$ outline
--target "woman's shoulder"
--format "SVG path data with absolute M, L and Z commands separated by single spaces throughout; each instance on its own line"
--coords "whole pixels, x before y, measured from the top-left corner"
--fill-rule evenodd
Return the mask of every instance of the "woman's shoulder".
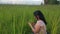
M 45 23 L 41 20 L 36 21 L 39 23 Z
M 42 26 L 45 25 L 43 21 L 41 20 L 37 21 L 38 25 L 39 23 L 41 27 Z

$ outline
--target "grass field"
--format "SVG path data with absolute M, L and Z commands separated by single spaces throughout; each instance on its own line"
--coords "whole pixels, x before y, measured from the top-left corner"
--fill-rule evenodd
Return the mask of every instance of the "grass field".
M 28 6 L 24 5 L 26 6 L 18 5 L 0 5 L 0 34 L 31 34 L 31 30 L 29 26 L 28 25 L 28 21 L 32 22 L 36 21 L 34 19 L 33 12 L 38 9 L 39 10 L 41 10 L 45 17 L 47 22 L 47 31 L 51 34 L 60 34 L 60 5 L 51 5 L 37 6 Z

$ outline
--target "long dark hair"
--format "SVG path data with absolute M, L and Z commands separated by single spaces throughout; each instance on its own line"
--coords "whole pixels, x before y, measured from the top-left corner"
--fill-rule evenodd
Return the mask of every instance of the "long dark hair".
M 37 16 L 39 16 L 39 20 L 40 18 L 43 22 L 44 20 L 44 22 L 47 26 L 47 23 L 43 14 L 40 10 L 36 10 L 34 13 L 35 18 Z

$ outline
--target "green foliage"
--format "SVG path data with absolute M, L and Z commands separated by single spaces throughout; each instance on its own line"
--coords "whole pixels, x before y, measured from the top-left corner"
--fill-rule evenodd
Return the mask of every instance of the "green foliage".
M 37 6 L 28 6 L 24 5 L 26 6 L 18 5 L 0 5 L 0 34 L 31 34 L 32 32 L 28 24 L 29 20 L 30 22 L 34 22 L 34 19 L 33 12 L 38 9 L 39 10 L 41 10 L 45 17 L 47 22 L 47 31 L 51 34 L 60 34 L 60 5 L 51 5 Z

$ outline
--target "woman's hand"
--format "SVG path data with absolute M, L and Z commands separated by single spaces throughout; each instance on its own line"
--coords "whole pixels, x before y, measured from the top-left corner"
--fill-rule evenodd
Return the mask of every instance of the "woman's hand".
M 31 23 L 31 24 L 34 28 L 35 23 Z
M 35 23 L 28 23 L 28 24 L 33 26 L 34 28 Z
M 37 24 L 33 27 L 31 23 L 28 23 L 34 33 L 38 33 L 40 30 L 40 26 L 39 25 L 41 24 Z

